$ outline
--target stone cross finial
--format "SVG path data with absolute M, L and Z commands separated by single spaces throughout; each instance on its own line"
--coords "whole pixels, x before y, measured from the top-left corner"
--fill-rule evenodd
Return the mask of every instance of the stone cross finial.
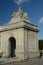
M 22 7 L 19 7 L 17 12 L 15 12 L 12 16 L 18 17 L 19 16 L 23 17 L 23 18 L 28 20 L 28 16 L 27 13 L 22 12 Z
M 19 7 L 17 12 L 16 12 L 11 16 L 15 16 L 16 15 L 17 16 L 22 14 L 22 7 Z
M 19 7 L 18 12 L 22 12 L 22 7 Z

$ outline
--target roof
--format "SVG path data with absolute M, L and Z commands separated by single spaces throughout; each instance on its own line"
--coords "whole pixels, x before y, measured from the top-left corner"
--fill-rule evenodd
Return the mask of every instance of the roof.
M 0 31 L 6 30 L 14 28 L 24 27 L 24 26 L 28 28 L 34 29 L 35 31 L 35 29 L 38 30 L 36 25 L 32 24 L 26 12 L 23 12 L 21 7 L 19 7 L 17 12 L 15 12 L 12 14 L 12 18 L 11 19 L 6 25 L 2 26 L 0 26 Z

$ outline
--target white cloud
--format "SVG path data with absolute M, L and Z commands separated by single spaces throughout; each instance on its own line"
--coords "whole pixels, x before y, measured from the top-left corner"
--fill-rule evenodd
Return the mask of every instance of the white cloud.
M 15 3 L 19 5 L 25 2 L 28 2 L 30 0 L 14 0 Z
M 43 23 L 43 18 L 42 16 L 39 20 L 39 23 Z

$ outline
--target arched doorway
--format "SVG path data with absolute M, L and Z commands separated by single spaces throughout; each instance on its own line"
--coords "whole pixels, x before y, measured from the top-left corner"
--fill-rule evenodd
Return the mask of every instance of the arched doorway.
M 14 37 L 10 37 L 9 39 L 10 45 L 10 55 L 11 57 L 15 57 L 17 55 L 15 55 L 16 43 L 16 39 Z

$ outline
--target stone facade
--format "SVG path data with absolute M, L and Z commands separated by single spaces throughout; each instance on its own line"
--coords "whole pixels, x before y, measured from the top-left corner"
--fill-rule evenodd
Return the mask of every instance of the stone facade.
M 15 53 L 15 57 L 17 57 L 21 59 L 22 60 L 32 58 L 40 56 L 39 55 L 38 41 L 37 35 L 38 31 L 37 26 L 31 23 L 28 17 L 27 13 L 23 13 L 22 10 L 22 9 L 23 8 L 19 7 L 18 11 L 14 13 L 13 14 L 11 19 L 10 22 L 3 26 L 0 26 L 0 53 L 1 57 L 11 57 L 12 52 L 13 54 L 13 58 Z M 14 38 L 16 42 L 13 44 L 14 41 L 9 41 L 9 37 L 10 38 L 13 37 Z M 12 46 L 14 46 L 16 43 L 16 48 L 15 49 L 13 48 L 11 49 Z M 10 51 L 13 49 L 13 52 Z M 12 44 L 12 45 L 11 47 L 11 42 Z M 12 40 L 12 39 L 11 38 L 11 40 Z

